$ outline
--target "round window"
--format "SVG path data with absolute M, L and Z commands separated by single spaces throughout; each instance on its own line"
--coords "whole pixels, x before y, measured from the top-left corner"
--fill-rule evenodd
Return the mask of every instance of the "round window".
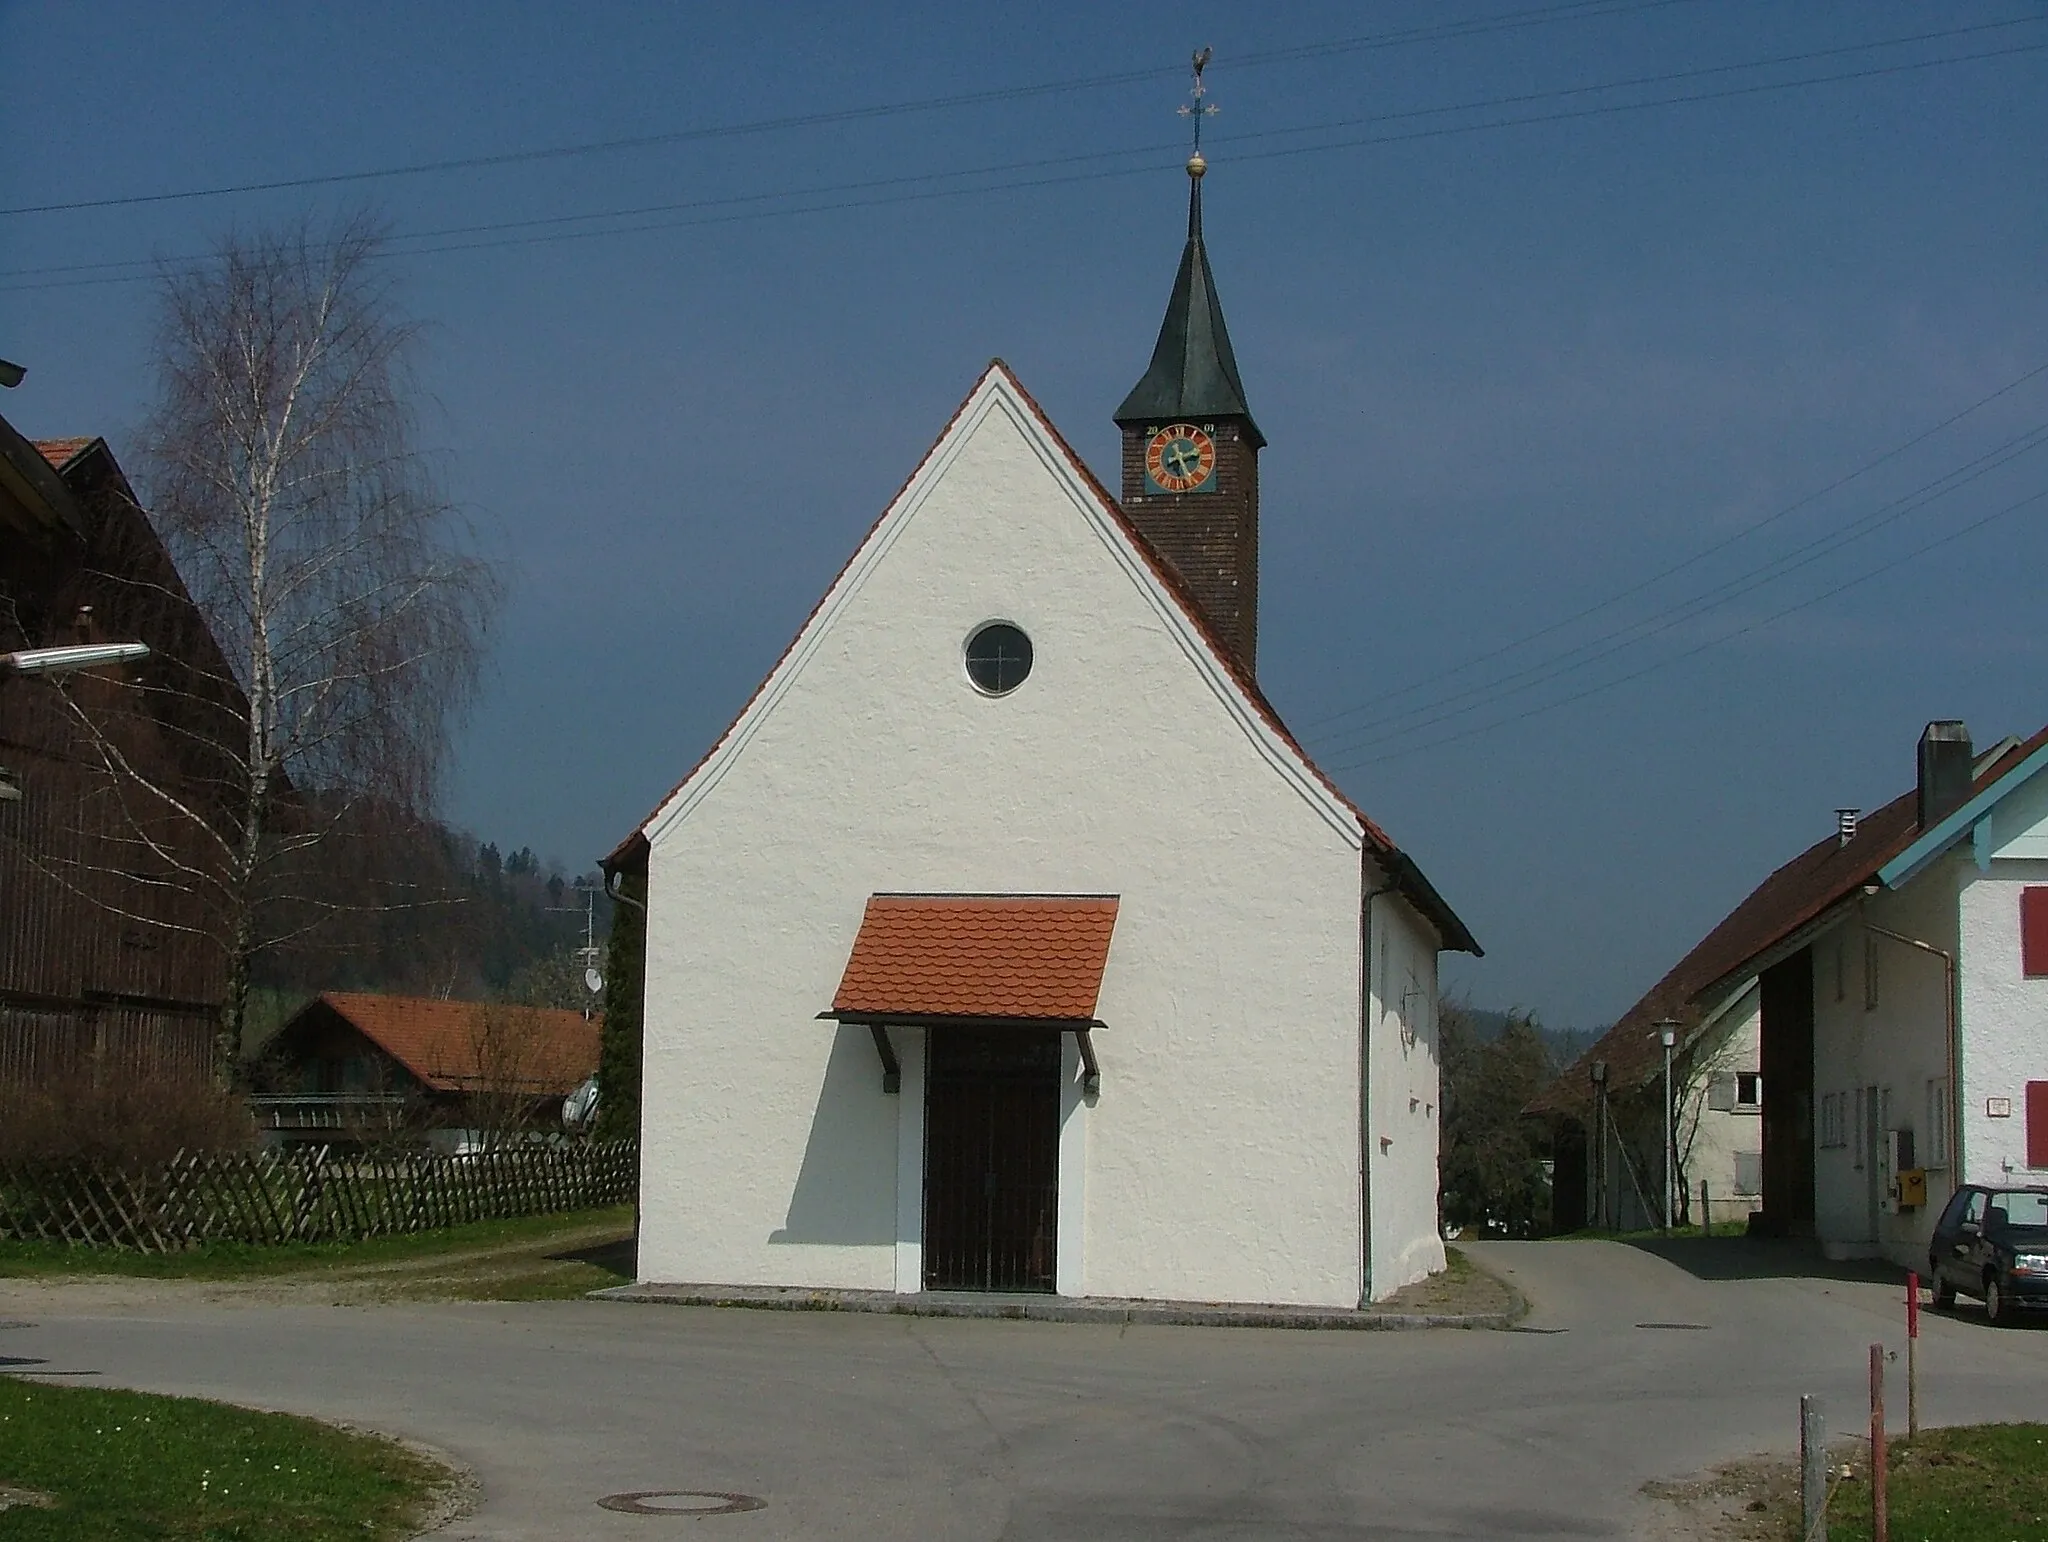
M 999 622 L 982 626 L 967 641 L 965 659 L 967 671 L 975 686 L 988 694 L 999 695 L 1010 692 L 1023 682 L 1032 668 L 1033 650 L 1029 638 L 1015 625 Z

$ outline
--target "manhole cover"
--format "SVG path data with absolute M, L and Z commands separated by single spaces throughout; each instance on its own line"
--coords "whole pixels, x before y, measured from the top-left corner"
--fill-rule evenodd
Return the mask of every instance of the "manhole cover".
M 1709 1331 L 1709 1325 L 1683 1322 L 1643 1322 L 1635 1325 L 1638 1329 L 1672 1331 Z
M 765 1508 L 766 1500 L 737 1492 L 680 1490 L 676 1491 L 643 1491 L 605 1496 L 597 1501 L 600 1507 L 617 1512 L 642 1515 L 705 1516 L 741 1513 Z
M 0 1320 L 0 1330 L 27 1329 L 36 1327 L 36 1323 L 20 1320 Z

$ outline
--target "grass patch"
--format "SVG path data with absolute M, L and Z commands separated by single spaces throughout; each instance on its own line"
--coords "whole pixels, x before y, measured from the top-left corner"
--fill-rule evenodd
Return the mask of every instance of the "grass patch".
M 1594 1228 L 1584 1228 L 1568 1233 L 1559 1233 L 1543 1240 L 1600 1240 L 1624 1242 L 1658 1241 L 1665 1238 L 1740 1237 L 1748 1235 L 1747 1221 L 1716 1222 L 1706 1230 L 1697 1225 L 1674 1226 L 1668 1234 L 1660 1228 L 1633 1230 L 1610 1230 Z
M 1916 1439 L 1895 1441 L 1890 1448 L 1888 1501 L 1890 1534 L 1900 1542 L 2044 1542 L 2048 1537 L 2048 1424 L 1996 1424 L 1926 1430 Z M 1863 1542 L 1871 1536 L 1868 1472 L 1858 1463 L 1856 1481 L 1841 1485 L 1829 1507 L 1829 1534 L 1839 1542 Z
M 261 1246 L 220 1242 L 165 1255 L 39 1242 L 0 1241 L 0 1277 L 91 1274 L 170 1279 L 227 1280 L 260 1278 L 341 1268 L 350 1270 L 427 1263 L 441 1255 L 509 1250 L 528 1245 L 543 1249 L 555 1236 L 602 1227 L 631 1231 L 634 1209 L 627 1205 L 596 1210 L 481 1222 L 441 1230 L 347 1242 Z M 597 1285 L 620 1282 L 606 1270 Z
M 290 1416 L 261 1413 L 198 1400 L 95 1388 L 60 1388 L 0 1377 L 0 1484 L 41 1497 L 6 1508 L 0 1529 L 13 1542 L 266 1542 L 272 1538 L 298 1542 L 383 1542 L 412 1534 L 454 1475 L 392 1441 Z

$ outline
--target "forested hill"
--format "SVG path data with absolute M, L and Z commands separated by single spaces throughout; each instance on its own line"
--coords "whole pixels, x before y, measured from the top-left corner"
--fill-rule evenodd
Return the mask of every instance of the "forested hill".
M 492 999 L 579 1009 L 592 1001 L 584 983 L 587 904 L 596 947 L 605 946 L 613 907 L 596 869 L 578 875 L 522 846 L 509 851 L 447 826 L 432 826 L 378 859 L 378 882 L 354 885 L 369 898 L 348 906 L 302 943 L 266 955 L 258 962 L 259 994 L 248 1040 L 253 1048 L 310 996 L 329 990 L 369 991 L 474 1000 Z
M 1553 1071 L 1560 1071 L 1569 1066 L 1600 1036 L 1604 1029 L 1551 1028 L 1525 1013 L 1482 1009 L 1460 1004 L 1458 1009 L 1478 1039 L 1489 1043 L 1498 1038 L 1512 1018 L 1524 1021 L 1546 1046 Z

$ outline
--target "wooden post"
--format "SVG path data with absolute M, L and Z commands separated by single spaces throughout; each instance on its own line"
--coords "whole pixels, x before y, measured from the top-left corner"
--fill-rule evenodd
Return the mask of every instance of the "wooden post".
M 1884 1348 L 1880 1342 L 1870 1345 L 1870 1474 L 1873 1542 L 1889 1542 L 1887 1481 L 1888 1469 L 1884 1400 Z
M 1702 1237 L 1711 1236 L 1711 1218 L 1709 1182 L 1703 1178 L 1700 1184 L 1700 1199 L 1701 1203 L 1700 1228 Z
M 1827 1542 L 1826 1505 L 1828 1486 L 1828 1465 L 1824 1415 L 1819 1398 L 1803 1395 L 1800 1399 L 1801 1438 L 1801 1506 L 1803 1542 Z
M 1918 1272 L 1908 1272 L 1907 1321 L 1908 1401 L 1908 1427 L 1909 1439 L 1917 1437 L 1919 1430 L 1919 1417 L 1917 1371 L 1917 1341 L 1919 1334 L 1919 1312 L 1920 1288 Z

